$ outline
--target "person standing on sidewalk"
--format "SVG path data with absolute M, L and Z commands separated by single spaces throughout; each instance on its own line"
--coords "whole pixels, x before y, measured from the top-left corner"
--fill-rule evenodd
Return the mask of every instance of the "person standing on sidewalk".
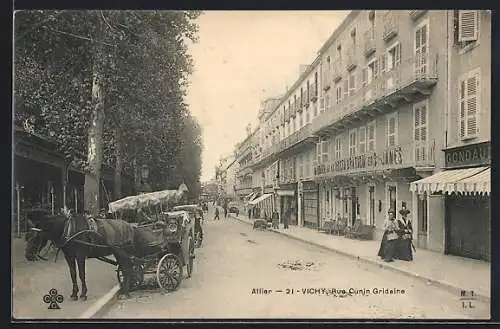
M 395 211 L 391 208 L 388 213 L 388 216 L 384 224 L 384 232 L 380 246 L 378 254 L 384 261 L 389 262 L 393 262 L 397 245 L 398 234 L 396 233 L 397 229 L 397 226 L 395 222 Z
M 285 214 L 284 218 L 283 219 L 284 229 L 288 229 L 289 228 L 288 224 L 289 226 L 289 218 L 291 214 L 291 210 L 289 209 L 288 209 Z
M 215 215 L 214 220 L 220 220 L 219 213 L 219 209 L 217 205 L 215 208 Z
M 413 256 L 412 248 L 413 246 L 412 242 L 413 234 L 413 230 L 411 222 L 407 217 L 410 212 L 407 208 L 403 208 L 398 212 L 401 216 L 397 221 L 397 232 L 399 236 L 397 242 L 396 255 L 396 259 L 407 261 L 413 261 Z
M 226 220 L 228 212 L 227 204 L 225 204 L 223 208 L 224 210 L 224 217 Z

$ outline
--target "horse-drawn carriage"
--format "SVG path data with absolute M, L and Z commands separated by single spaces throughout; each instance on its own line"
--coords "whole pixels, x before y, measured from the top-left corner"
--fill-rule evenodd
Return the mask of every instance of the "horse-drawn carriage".
M 192 277 L 195 243 L 195 218 L 189 211 L 179 210 L 175 208 L 170 212 L 161 212 L 156 214 L 156 221 L 135 226 L 135 237 L 136 241 L 133 256 L 141 260 L 133 265 L 131 288 L 137 287 L 145 283 L 145 275 L 152 274 L 156 275 L 156 282 L 159 287 L 167 291 L 172 291 L 178 288 L 183 278 L 183 268 L 186 267 L 187 278 Z M 158 205 L 171 200 L 172 190 L 163 191 L 144 194 L 116 201 L 109 205 L 110 213 L 126 209 L 135 209 Z M 119 282 L 123 283 L 123 269 L 118 265 L 117 274 Z M 101 260 L 109 262 L 109 259 L 98 258 Z
M 117 266 L 117 276 L 121 286 L 121 294 L 128 295 L 130 288 L 138 287 L 147 281 L 146 275 L 152 274 L 156 276 L 156 283 L 159 288 L 169 292 L 177 289 L 183 278 L 184 267 L 186 267 L 187 277 L 193 272 L 195 219 L 188 211 L 163 211 L 162 205 L 180 202 L 183 192 L 174 189 L 126 197 L 109 204 L 109 213 L 115 213 L 127 210 L 133 210 L 157 206 L 162 210 L 155 214 L 155 219 L 149 222 L 133 223 L 118 219 L 93 218 L 92 216 L 65 213 L 56 215 L 32 214 L 31 219 L 36 225 L 32 230 L 38 232 L 40 238 L 53 241 L 58 248 L 62 250 L 69 267 L 73 286 L 71 298 L 76 301 L 79 289 L 76 279 L 76 264 L 82 284 L 82 292 L 80 298 L 86 299 L 87 289 L 85 278 L 85 258 L 94 258 Z M 27 250 L 37 248 L 36 238 L 27 244 Z M 115 259 L 107 258 L 112 254 Z

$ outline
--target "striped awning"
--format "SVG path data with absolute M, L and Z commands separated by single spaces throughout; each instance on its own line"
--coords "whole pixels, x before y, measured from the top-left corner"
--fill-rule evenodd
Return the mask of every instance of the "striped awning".
M 267 194 L 265 194 L 257 198 L 256 199 L 249 202 L 250 205 L 254 205 L 258 204 L 271 197 L 274 194 L 269 193 Z
M 420 194 L 427 193 L 439 193 L 450 194 L 454 193 L 469 194 L 482 194 L 489 195 L 491 190 L 491 176 L 490 167 L 476 167 L 478 168 L 473 168 L 446 170 L 417 181 L 410 183 L 410 191 Z

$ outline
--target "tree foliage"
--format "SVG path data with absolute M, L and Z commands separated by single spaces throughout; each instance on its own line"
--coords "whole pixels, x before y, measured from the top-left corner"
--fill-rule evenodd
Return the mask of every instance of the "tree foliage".
M 123 171 L 134 173 L 133 163 L 149 165 L 154 189 L 177 187 L 183 179 L 191 190 L 197 190 L 201 167 L 201 130 L 195 119 L 190 115 L 184 99 L 192 68 L 192 60 L 188 52 L 187 41 L 196 41 L 197 29 L 195 21 L 201 12 L 183 11 L 42 11 L 17 11 L 15 18 L 15 119 L 18 124 L 30 117 L 34 118 L 37 129 L 42 134 L 54 137 L 61 152 L 73 161 L 73 165 L 86 169 L 85 159 L 88 130 L 90 126 L 93 58 L 93 49 L 97 42 L 102 42 L 103 54 L 101 58 L 105 115 L 102 139 L 104 146 L 102 162 L 111 167 L 115 164 L 117 154 L 123 157 Z M 102 39 L 95 39 L 97 20 L 104 24 L 105 29 Z

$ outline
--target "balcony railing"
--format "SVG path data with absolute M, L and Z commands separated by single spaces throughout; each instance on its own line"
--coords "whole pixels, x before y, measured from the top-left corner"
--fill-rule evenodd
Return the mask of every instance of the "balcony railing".
M 376 51 L 376 44 L 373 32 L 371 29 L 364 33 L 364 54 L 367 58 L 368 57 Z
M 346 51 L 346 58 L 345 60 L 346 68 L 349 72 L 350 71 L 355 68 L 357 64 L 356 53 L 356 49 L 355 45 L 351 45 Z
M 297 181 L 296 177 L 294 176 L 290 176 L 284 177 L 280 176 L 279 181 L 280 184 L 284 184 L 293 183 Z
M 280 142 L 280 149 L 279 147 L 280 152 L 285 150 L 303 140 L 309 137 L 311 137 L 312 133 L 312 125 L 308 123 L 298 130 Z
M 383 22 L 383 40 L 387 42 L 388 41 L 389 41 L 398 34 L 399 30 L 398 31 L 398 26 L 395 14 L 390 11 L 384 15 Z
M 410 9 L 409 14 L 412 20 L 416 20 L 421 16 L 427 12 L 427 10 L 411 10 Z
M 237 174 L 237 177 L 240 177 L 250 175 L 254 172 L 253 171 L 251 167 L 247 165 L 243 168 L 240 169 Z
M 346 174 L 366 172 L 393 169 L 399 169 L 412 167 L 417 169 L 420 168 L 431 168 L 435 167 L 435 144 L 433 140 L 422 142 L 413 142 L 388 148 L 379 153 L 373 152 L 369 152 L 352 156 L 345 157 L 317 165 L 314 169 L 314 176 L 317 177 L 331 176 L 341 174 Z
M 313 119 L 312 126 L 313 133 L 318 133 L 319 131 L 340 121 L 346 117 L 354 114 L 361 110 L 369 110 L 376 107 L 380 102 L 385 100 L 388 96 L 395 97 L 408 98 L 412 92 L 418 92 L 418 90 L 428 88 L 436 83 L 438 76 L 437 74 L 436 55 L 431 56 L 431 48 L 427 48 L 429 52 L 420 54 L 414 54 L 396 66 L 386 72 L 379 74 L 377 78 L 361 88 L 357 90 L 354 94 L 344 98 L 340 104 L 334 104 L 332 108 L 328 111 L 324 111 L 320 115 Z

